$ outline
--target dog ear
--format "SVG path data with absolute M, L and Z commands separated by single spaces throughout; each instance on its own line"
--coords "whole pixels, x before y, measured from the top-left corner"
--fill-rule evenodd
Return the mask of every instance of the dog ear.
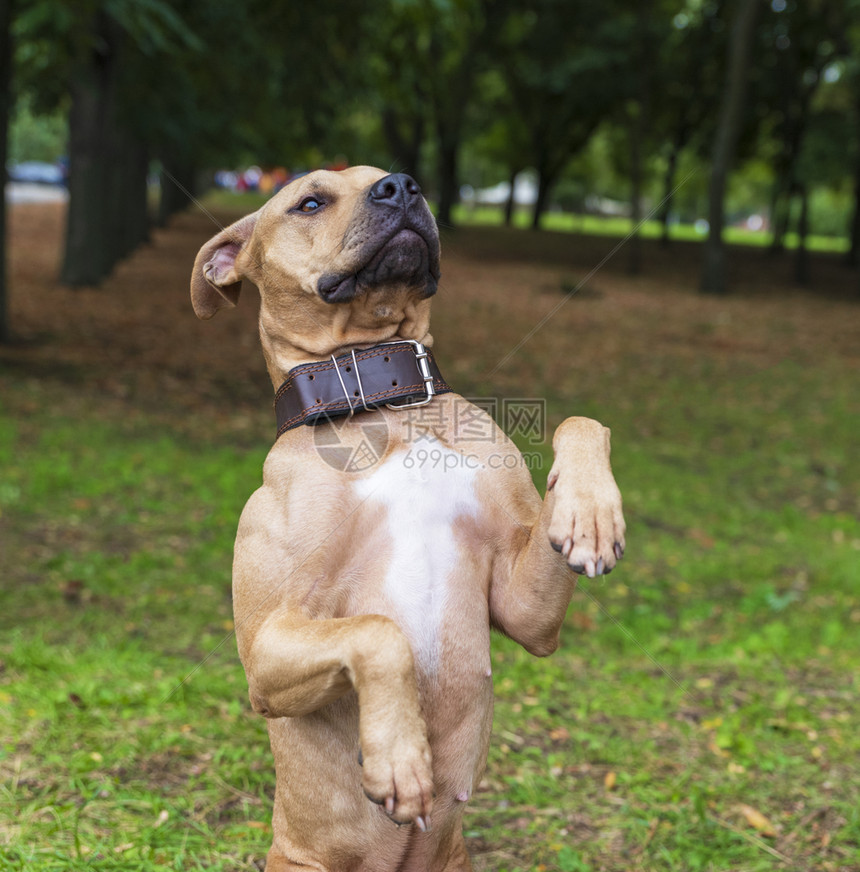
M 209 319 L 221 308 L 227 305 L 233 306 L 237 305 L 242 283 L 242 273 L 237 267 L 237 258 L 250 238 L 257 221 L 259 212 L 255 212 L 239 220 L 215 236 L 200 249 L 195 261 L 191 278 L 191 300 L 195 312 L 199 319 Z

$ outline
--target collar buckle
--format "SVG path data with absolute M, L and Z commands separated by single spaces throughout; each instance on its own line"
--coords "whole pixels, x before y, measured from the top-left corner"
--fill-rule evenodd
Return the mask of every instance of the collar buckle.
M 419 372 L 424 383 L 425 398 L 418 400 L 396 404 L 386 403 L 387 408 L 394 410 L 402 410 L 428 405 L 436 394 L 432 375 L 428 363 L 428 351 L 423 344 L 415 340 L 402 339 L 390 342 L 382 343 L 380 345 L 390 345 L 407 343 L 411 345 L 415 354 L 416 362 Z

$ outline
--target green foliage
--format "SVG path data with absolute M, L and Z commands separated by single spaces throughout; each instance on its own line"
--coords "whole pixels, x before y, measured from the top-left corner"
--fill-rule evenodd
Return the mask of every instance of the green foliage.
M 34 113 L 28 101 L 21 100 L 11 121 L 9 132 L 9 162 L 18 162 L 26 160 L 35 160 L 49 162 L 54 162 L 67 153 L 67 120 L 64 113 L 58 111 L 50 114 Z
M 638 141 L 645 209 L 662 201 L 687 174 L 682 167 L 696 167 L 694 179 L 669 199 L 668 216 L 692 220 L 705 214 L 704 182 L 723 78 L 732 3 L 613 2 L 600 6 L 543 0 L 526 8 L 497 0 L 388 0 L 376 4 L 323 0 L 314 4 L 190 2 L 186 0 L 87 0 L 72 7 L 58 0 L 18 4 L 13 31 L 16 48 L 15 88 L 21 107 L 14 129 L 13 150 L 56 154 L 59 120 L 69 108 L 68 86 L 87 59 L 104 48 L 99 22 L 108 21 L 122 33 L 119 87 L 122 123 L 169 167 L 254 162 L 303 169 L 336 157 L 412 171 L 434 198 L 446 201 L 461 180 L 479 188 L 507 180 L 515 170 L 536 169 L 549 204 L 580 209 L 589 193 L 624 201 L 630 198 L 633 140 Z M 759 23 L 746 118 L 728 211 L 731 215 L 770 214 L 781 236 L 798 212 L 791 200 L 799 184 L 810 187 L 812 232 L 844 235 L 853 203 L 852 184 L 860 131 L 857 91 L 860 10 L 855 3 L 792 2 L 768 6 Z M 44 125 L 32 118 L 48 112 Z

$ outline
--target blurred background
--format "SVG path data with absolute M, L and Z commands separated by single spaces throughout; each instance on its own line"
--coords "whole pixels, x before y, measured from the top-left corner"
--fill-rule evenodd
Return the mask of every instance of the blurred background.
M 316 167 L 368 163 L 410 173 L 420 181 L 443 226 L 471 221 L 632 235 L 627 253 L 630 271 L 641 269 L 638 235 L 719 241 L 711 225 L 726 226 L 728 240 L 793 251 L 795 282 L 810 284 L 809 248 L 840 253 L 849 267 L 857 267 L 860 238 L 860 6 L 856 0 L 609 0 L 600 4 L 560 0 L 408 0 L 228 3 L 223 0 L 2 0 L 0 131 L 11 199 L 44 197 L 47 185 L 67 189 L 70 200 L 61 278 L 67 285 L 96 284 L 158 224 L 213 185 L 231 193 L 271 194 L 295 175 Z M 720 255 L 703 251 L 703 290 L 726 291 Z M 845 281 L 858 289 L 858 273 L 846 270 Z

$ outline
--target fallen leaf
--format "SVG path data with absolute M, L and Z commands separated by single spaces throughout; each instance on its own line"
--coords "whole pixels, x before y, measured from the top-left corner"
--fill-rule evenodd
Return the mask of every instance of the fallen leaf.
M 616 774 L 613 770 L 606 773 L 604 780 L 604 786 L 606 790 L 612 790 L 616 784 Z
M 740 804 L 739 809 L 749 825 L 755 829 L 762 835 L 766 837 L 776 837 L 776 830 L 772 822 L 764 815 L 756 809 L 746 804 Z
M 714 547 L 716 543 L 714 538 L 702 530 L 696 528 L 689 530 L 688 535 L 690 539 L 691 539 L 705 549 L 710 549 Z

